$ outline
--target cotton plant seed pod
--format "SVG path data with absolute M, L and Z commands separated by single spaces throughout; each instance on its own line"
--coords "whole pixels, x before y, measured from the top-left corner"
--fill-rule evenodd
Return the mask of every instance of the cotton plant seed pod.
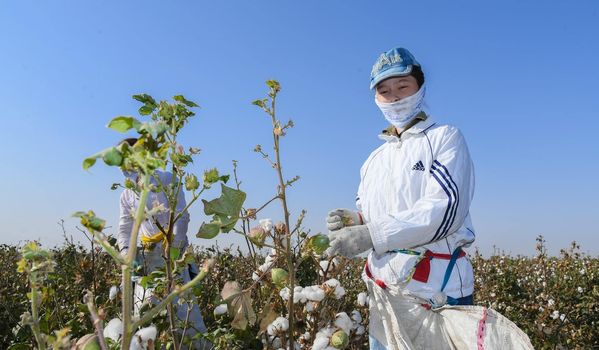
M 338 349 L 343 349 L 347 346 L 349 342 L 349 338 L 347 334 L 343 330 L 339 330 L 332 335 L 330 342 L 331 346 Z
M 271 277 L 273 282 L 276 286 L 280 288 L 284 286 L 287 281 L 288 277 L 288 273 L 284 269 L 278 268 L 273 268 L 271 271 Z
M 75 346 L 75 350 L 99 350 L 101 349 L 99 345 L 97 340 L 97 336 L 94 334 L 87 334 L 78 340 Z
M 259 247 L 262 247 L 265 241 L 267 234 L 263 227 L 259 226 L 255 226 L 257 227 L 252 228 L 247 236 L 250 241 L 254 244 Z
M 315 236 L 313 236 L 310 240 L 310 246 L 315 253 L 319 255 L 323 254 L 325 250 L 329 247 L 329 240 L 328 236 L 327 236 L 319 234 Z

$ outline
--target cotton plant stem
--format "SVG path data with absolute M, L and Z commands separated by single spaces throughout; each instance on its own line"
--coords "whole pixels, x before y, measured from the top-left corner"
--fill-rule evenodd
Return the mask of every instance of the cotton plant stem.
M 189 302 L 187 302 L 187 309 L 186 316 L 184 324 L 184 327 L 182 331 L 181 339 L 179 343 L 179 348 L 182 348 L 188 326 L 190 315 L 192 311 L 193 304 Z
M 31 281 L 30 279 L 31 285 L 31 292 L 32 314 L 32 321 L 31 328 L 35 338 L 39 350 L 45 350 L 46 346 L 45 342 L 42 338 L 41 331 L 39 325 L 39 311 L 38 306 L 40 303 L 39 296 L 39 292 L 37 286 L 37 282 L 35 276 L 32 276 Z
M 276 170 L 279 181 L 279 197 L 283 207 L 285 223 L 286 256 L 287 260 L 287 265 L 289 273 L 289 282 L 290 296 L 288 301 L 289 325 L 288 333 L 289 335 L 288 339 L 289 349 L 293 349 L 294 341 L 294 304 L 295 274 L 295 270 L 291 248 L 291 239 L 289 221 L 289 213 L 286 200 L 286 186 L 283 177 L 280 156 L 280 146 L 279 141 L 280 137 L 273 131 L 274 147 L 276 159 Z M 273 126 L 274 128 L 277 124 L 275 110 L 275 98 L 273 95 L 271 106 L 271 115 Z
M 122 266 L 123 298 L 123 308 L 122 312 L 123 322 L 123 336 L 121 342 L 121 349 L 129 349 L 132 340 L 133 332 L 136 328 L 132 322 L 133 300 L 132 279 L 132 272 L 133 264 L 135 260 L 137 251 L 137 240 L 140 227 L 145 217 L 145 209 L 149 191 L 149 175 L 143 173 L 142 178 L 142 189 L 138 206 L 135 217 L 135 222 L 131 234 L 129 244 L 129 249 L 125 258 L 125 262 Z
M 179 344 L 176 333 L 175 314 L 174 306 L 172 301 L 167 304 L 167 308 L 169 323 L 170 331 L 174 346 L 175 350 L 179 350 Z M 170 244 L 167 239 L 165 248 L 166 254 L 166 260 L 167 286 L 167 291 L 169 294 L 172 290 L 173 280 L 172 266 L 170 258 Z M 173 229 L 169 228 L 169 232 Z
M 173 275 L 170 248 L 173 241 L 173 236 L 176 207 L 177 209 L 178 196 L 181 186 L 181 179 L 177 178 L 176 186 L 171 194 L 172 198 L 169 198 L 169 216 L 168 231 L 166 234 L 166 243 L 164 249 L 166 263 L 167 285 L 167 293 L 171 293 L 174 282 L 174 277 Z M 167 303 L 167 309 L 170 331 L 173 342 L 174 349 L 179 350 L 179 344 L 176 332 L 175 311 L 172 302 Z M 172 177 L 176 176 L 176 167 L 173 162 L 172 169 Z M 173 152 L 176 152 L 176 146 L 175 138 L 173 138 L 172 148 Z M 173 182 L 173 178 L 171 178 L 171 183 Z
M 84 300 L 87 306 L 90 313 L 90 317 L 94 326 L 95 327 L 99 345 L 102 350 L 107 350 L 108 348 L 104 337 L 104 333 L 103 329 L 102 320 L 99 316 L 93 301 L 94 301 L 94 293 L 87 290 Z

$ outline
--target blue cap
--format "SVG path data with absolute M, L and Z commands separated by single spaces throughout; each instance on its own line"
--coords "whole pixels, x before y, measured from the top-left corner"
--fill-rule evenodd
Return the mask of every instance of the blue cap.
M 371 72 L 370 89 L 372 89 L 381 81 L 391 77 L 400 76 L 405 76 L 410 74 L 414 65 L 421 66 L 407 49 L 399 47 L 401 48 L 395 48 L 381 54 L 374 65 Z

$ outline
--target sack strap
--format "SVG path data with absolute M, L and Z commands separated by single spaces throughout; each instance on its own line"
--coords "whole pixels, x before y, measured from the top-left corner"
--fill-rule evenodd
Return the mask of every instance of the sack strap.
M 451 256 L 445 274 L 443 282 L 441 287 L 441 291 L 443 291 L 446 286 L 448 282 L 454 267 L 457 260 L 460 256 L 464 256 L 466 254 L 462 251 L 461 247 L 457 247 L 454 251 Z

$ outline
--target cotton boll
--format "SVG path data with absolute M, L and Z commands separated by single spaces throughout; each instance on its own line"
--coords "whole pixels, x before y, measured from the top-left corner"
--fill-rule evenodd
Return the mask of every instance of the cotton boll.
M 364 307 L 368 305 L 368 298 L 366 293 L 364 292 L 362 292 L 358 294 L 357 299 L 357 304 L 360 306 Z
M 265 262 L 265 263 L 259 266 L 258 269 L 259 270 L 262 272 L 266 272 L 267 271 L 272 267 L 273 263 L 274 262 Z
M 122 321 L 117 318 L 113 318 L 115 319 L 110 320 L 108 324 L 104 327 L 104 336 L 105 338 L 109 338 L 115 341 L 119 341 L 121 334 L 122 336 L 123 328 Z
M 362 322 L 362 318 L 361 313 L 357 310 L 353 310 L 351 314 L 351 319 L 357 324 L 361 323 Z
M 272 346 L 275 348 L 280 348 L 282 345 L 282 343 L 280 338 L 277 337 L 272 340 Z
M 150 326 L 145 328 L 138 330 L 135 334 L 132 340 L 130 350 L 141 350 L 148 349 L 149 345 L 153 343 L 155 339 L 157 334 L 157 330 L 155 326 Z
M 255 272 L 253 272 L 252 276 L 252 280 L 256 282 L 260 280 L 260 276 Z
M 150 326 L 141 329 L 137 331 L 135 335 L 141 339 L 142 341 L 146 342 L 149 340 L 155 340 L 157 333 L 157 328 L 154 326 Z
M 347 334 L 349 334 L 351 330 L 353 325 L 353 321 L 351 319 L 345 312 L 341 312 L 336 315 L 335 323 L 335 326 L 342 330 Z
M 267 232 L 269 232 L 271 231 L 273 227 L 273 223 L 271 219 L 263 219 L 259 220 L 259 222 L 260 226 Z
M 214 310 L 214 314 L 215 316 L 224 314 L 228 312 L 228 309 L 227 304 L 219 304 Z
M 329 260 L 323 260 L 319 262 L 321 269 L 319 272 L 320 276 L 324 276 L 324 271 L 328 271 L 326 272 L 329 273 L 339 265 L 338 262 L 337 258 L 333 258 L 329 264 Z
M 317 303 L 312 301 L 308 302 L 307 302 L 305 306 L 305 311 L 309 313 L 314 311 L 316 309 L 317 305 Z
M 285 331 L 288 330 L 289 326 L 289 322 L 287 318 L 283 317 L 276 317 L 278 318 L 273 322 L 277 328 L 281 331 Z
M 113 285 L 110 289 L 109 292 L 109 300 L 114 300 L 116 297 L 118 293 L 119 289 L 118 287 Z
M 279 294 L 283 300 L 288 301 L 290 297 L 290 289 L 287 287 L 285 287 L 280 290 Z
M 316 301 L 318 302 L 323 300 L 325 295 L 324 291 L 320 286 L 316 285 L 315 286 L 311 286 L 304 288 L 303 294 L 305 295 L 307 299 L 312 301 Z
M 280 316 L 275 319 L 272 323 L 267 326 L 267 333 L 274 336 L 275 335 L 279 332 L 283 332 L 287 330 L 289 326 L 289 321 L 285 318 Z
M 275 256 L 271 255 L 267 255 L 267 257 L 265 259 L 265 264 L 269 264 L 271 265 L 275 262 L 276 258 Z
M 312 350 L 323 350 L 327 348 L 329 344 L 329 337 L 319 337 L 317 336 L 312 346 Z
M 303 292 L 304 288 L 300 286 L 296 286 L 294 289 L 294 303 L 305 303 L 307 300 L 307 298 Z
M 322 337 L 330 338 L 335 331 L 335 328 L 330 327 L 326 327 L 319 330 L 316 335 L 315 338 Z
M 340 285 L 339 281 L 336 279 L 332 278 L 323 283 L 331 288 L 335 288 Z
M 338 286 L 335 288 L 334 295 L 335 293 L 335 298 L 338 299 L 342 298 L 345 294 L 346 292 L 344 288 L 340 286 Z

